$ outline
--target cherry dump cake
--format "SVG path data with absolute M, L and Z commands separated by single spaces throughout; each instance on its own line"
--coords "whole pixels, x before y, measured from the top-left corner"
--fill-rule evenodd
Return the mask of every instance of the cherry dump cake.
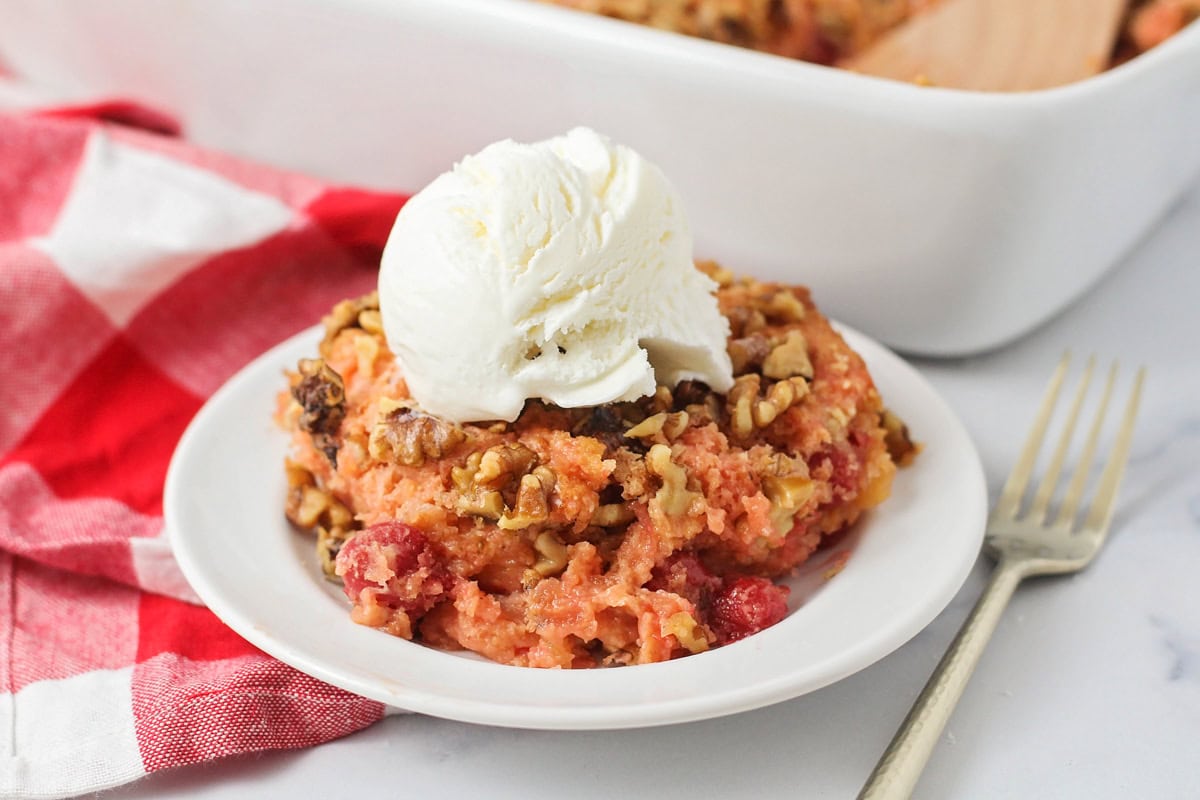
M 683 656 L 732 642 L 772 625 L 787 614 L 787 588 L 775 583 L 889 494 L 893 473 L 916 453 L 903 424 L 885 409 L 864 363 L 815 307 L 806 289 L 739 279 L 709 263 L 702 266 L 717 284 L 716 301 L 731 330 L 726 344 L 735 380 L 726 394 L 690 379 L 635 400 L 569 409 L 531 398 L 514 421 L 455 422 L 427 413 L 412 399 L 400 366 L 386 342 L 376 295 L 341 302 L 324 321 L 326 334 L 314 358 L 300 362 L 280 400 L 278 419 L 292 434 L 287 515 L 298 527 L 315 531 L 320 562 L 328 578 L 342 582 L 356 622 L 439 648 L 466 649 L 507 665 L 565 668 L 641 664 Z

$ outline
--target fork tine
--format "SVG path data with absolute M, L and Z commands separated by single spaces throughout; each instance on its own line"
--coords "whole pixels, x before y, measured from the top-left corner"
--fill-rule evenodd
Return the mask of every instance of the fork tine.
M 1082 453 L 1054 523 L 1055 526 L 1069 524 L 1074 518 L 1080 504 L 1094 457 L 1102 426 L 1112 394 L 1118 367 L 1115 361 L 1110 367 L 1102 396 Z
M 1066 423 L 1058 444 L 1046 473 L 1039 485 L 1027 518 L 1039 524 L 1044 521 L 1052 495 L 1057 484 L 1074 432 L 1082 405 L 1091 381 L 1095 360 L 1093 355 L 1088 360 L 1081 382 L 1073 400 Z
M 1034 424 L 1028 435 L 1019 458 L 1007 480 L 992 515 L 996 519 L 1011 519 L 1015 514 L 1019 506 L 1021 498 L 1027 486 L 1060 390 L 1070 359 L 1069 352 L 1064 355 L 1051 379 Z
M 1113 514 L 1117 492 L 1127 464 L 1146 368 L 1142 367 L 1138 371 L 1124 415 L 1114 448 L 1105 467 L 1093 501 L 1084 524 L 1087 530 L 1106 531 Z

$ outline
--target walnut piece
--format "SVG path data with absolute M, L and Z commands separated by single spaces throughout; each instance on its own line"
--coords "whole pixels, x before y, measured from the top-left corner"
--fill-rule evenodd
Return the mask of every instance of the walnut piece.
M 757 308 L 746 306 L 736 306 L 726 313 L 731 329 L 731 336 L 736 339 L 748 337 L 760 332 L 767 326 L 767 319 L 763 312 Z
M 467 438 L 463 429 L 446 421 L 419 411 L 406 404 L 386 399 L 380 401 L 380 416 L 368 439 L 368 451 L 373 458 L 409 466 L 420 466 L 428 460 L 436 460 L 448 454 Z
M 796 474 L 782 477 L 772 476 L 764 476 L 762 483 L 763 492 L 771 504 L 769 514 L 776 531 L 782 534 L 786 533 L 792 528 L 797 511 L 805 505 L 814 496 L 815 484 L 805 475 Z
M 375 291 L 358 298 L 344 300 L 336 304 L 328 315 L 322 319 L 325 335 L 321 345 L 322 351 L 333 341 L 340 332 L 349 328 L 359 327 L 370 333 L 376 334 L 382 331 L 378 293 Z
M 783 342 L 774 347 L 762 363 L 762 372 L 767 377 L 780 380 L 799 376 L 811 380 L 814 375 L 813 367 L 808 355 L 807 343 L 802 333 L 797 330 L 791 330 L 787 334 Z
M 289 459 L 285 462 L 288 490 L 284 513 L 291 522 L 301 528 L 315 531 L 317 537 L 316 550 L 323 573 L 331 580 L 340 580 L 335 573 L 335 559 L 342 546 L 355 532 L 357 523 L 348 507 L 326 490 L 319 486 L 314 475 L 305 468 Z
M 646 455 L 645 460 L 648 471 L 661 479 L 661 486 L 656 493 L 655 498 L 664 512 L 670 516 L 678 516 L 686 513 L 692 502 L 701 496 L 687 489 L 687 474 L 684 468 L 673 462 L 670 448 L 662 443 L 652 446 Z
M 302 410 L 298 423 L 300 428 L 311 434 L 315 446 L 324 453 L 331 463 L 336 464 L 339 430 L 345 415 L 345 394 L 342 378 L 321 359 L 301 359 L 298 364 L 300 380 L 291 387 L 291 394 Z
M 625 436 L 629 438 L 646 439 L 662 438 L 669 442 L 674 440 L 687 429 L 689 422 L 689 416 L 687 411 L 680 411 L 672 413 L 660 412 L 652 415 L 626 431 Z
M 806 308 L 789 287 L 778 287 L 759 301 L 759 307 L 770 321 L 774 323 L 790 324 L 802 321 L 806 314 Z
M 497 522 L 498 527 L 505 530 L 520 530 L 545 521 L 550 514 L 549 496 L 555 482 L 553 472 L 545 467 L 539 467 L 532 472 L 521 476 L 515 502 L 512 508 L 502 515 Z
M 763 381 L 761 376 L 752 373 L 737 377 L 729 393 L 727 403 L 732 431 L 735 437 L 744 439 L 750 436 L 754 430 L 767 427 L 781 414 L 809 393 L 808 383 L 804 378 L 794 377 L 772 383 L 767 390 L 765 398 L 760 399 L 759 395 Z
M 538 555 L 538 559 L 532 568 L 540 577 L 549 577 L 560 574 L 566 567 L 568 562 L 568 553 L 566 545 L 555 534 L 548 532 L 542 532 L 534 541 L 534 549 Z
M 751 335 L 736 339 L 732 339 L 729 343 L 727 349 L 732 362 L 734 375 L 740 375 L 760 368 L 772 349 L 772 343 L 768 337 L 760 333 L 756 333 Z
M 459 494 L 454 506 L 461 513 L 495 520 L 500 528 L 507 530 L 521 530 L 546 521 L 549 517 L 552 493 L 556 484 L 556 477 L 551 468 L 538 464 L 537 454 L 523 445 L 506 443 L 492 447 L 482 453 L 472 453 L 463 465 L 451 469 L 451 480 Z
M 609 503 L 598 506 L 590 521 L 591 525 L 604 528 L 624 525 L 632 521 L 635 516 L 632 510 L 624 503 Z
M 710 641 L 704 629 L 691 614 L 682 611 L 676 613 L 666 620 L 662 630 L 663 634 L 675 636 L 680 645 L 692 653 L 702 652 L 708 649 Z

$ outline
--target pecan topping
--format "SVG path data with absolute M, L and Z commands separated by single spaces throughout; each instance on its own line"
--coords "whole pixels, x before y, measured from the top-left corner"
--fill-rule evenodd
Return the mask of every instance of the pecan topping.
M 421 412 L 407 405 L 385 399 L 380 402 L 380 417 L 371 433 L 368 443 L 368 449 L 372 457 L 409 466 L 420 466 L 427 460 L 435 460 L 447 454 L 466 439 L 465 432 L 459 427 L 436 417 Z

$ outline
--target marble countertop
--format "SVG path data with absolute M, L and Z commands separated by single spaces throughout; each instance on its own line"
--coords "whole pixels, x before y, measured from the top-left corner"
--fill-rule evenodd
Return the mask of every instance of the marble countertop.
M 998 352 L 969 359 L 914 362 L 961 416 L 981 452 L 993 499 L 1013 461 L 1049 374 L 1064 349 L 1148 366 L 1149 374 L 1133 451 L 1107 548 L 1090 568 L 1077 576 L 1029 581 L 1019 589 L 916 790 L 917 798 L 1200 798 L 1200 535 L 1200 254 L 1200 191 L 1197 186 L 1116 270 L 1057 319 Z M 990 564 L 981 559 L 951 605 L 924 632 L 878 663 L 830 687 L 782 704 L 721 719 L 653 729 L 566 733 L 489 728 L 413 715 L 393 716 L 358 734 L 313 749 L 242 758 L 162 773 L 102 795 L 107 800 L 143 798 L 305 798 L 371 794 L 528 798 L 563 794 L 574 798 L 653 797 L 853 798 L 983 587 Z

